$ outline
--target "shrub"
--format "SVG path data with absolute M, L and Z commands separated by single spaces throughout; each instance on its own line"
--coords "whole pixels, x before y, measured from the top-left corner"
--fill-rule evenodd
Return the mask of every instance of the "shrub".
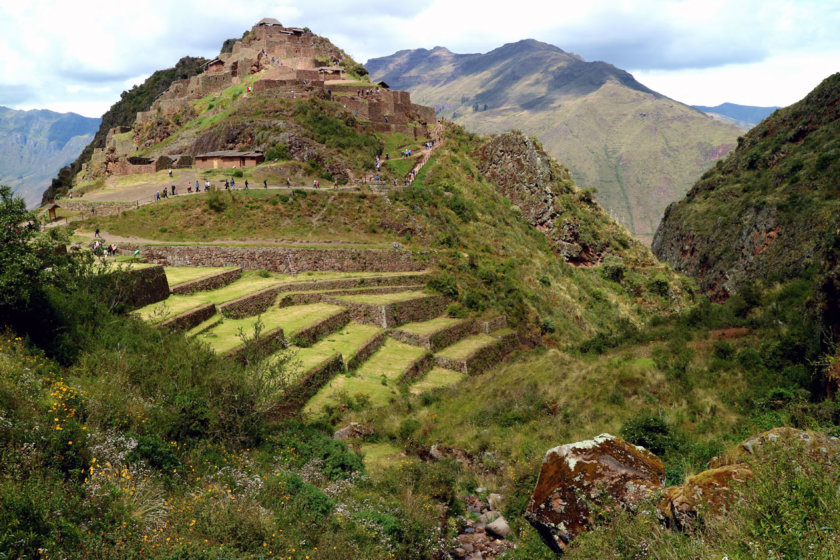
M 660 456 L 675 448 L 677 443 L 671 428 L 664 419 L 646 413 L 629 419 L 623 426 L 620 431 L 621 436 L 630 443 L 644 447 L 653 453 Z
M 180 462 L 172 449 L 172 445 L 168 444 L 157 434 L 151 434 L 138 437 L 136 447 L 130 451 L 126 458 L 130 461 L 135 462 L 141 460 L 145 461 L 150 466 L 166 473 L 171 473 L 180 466 Z
M 431 277 L 427 283 L 428 288 L 448 298 L 457 298 L 459 294 L 457 282 L 453 276 L 445 273 Z
M 601 269 L 601 275 L 605 279 L 620 283 L 624 278 L 626 271 L 626 266 L 623 260 L 620 257 L 609 255 L 604 260 Z

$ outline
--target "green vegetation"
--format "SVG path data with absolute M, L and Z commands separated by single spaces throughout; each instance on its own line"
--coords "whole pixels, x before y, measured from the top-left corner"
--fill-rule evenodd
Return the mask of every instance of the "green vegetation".
M 208 343 L 216 353 L 223 354 L 244 344 L 241 336 L 247 336 L 253 333 L 258 321 L 264 334 L 279 328 L 283 329 L 285 337 L 292 340 L 297 332 L 322 320 L 342 312 L 343 308 L 329 304 L 312 304 L 280 308 L 273 308 L 258 316 L 239 319 L 226 318 L 218 325 L 199 335 L 197 339 Z
M 378 327 L 351 322 L 343 328 L 329 335 L 309 348 L 299 349 L 296 353 L 296 359 L 300 362 L 302 371 L 307 371 L 335 354 L 341 354 L 345 364 L 355 356 L 362 345 L 384 330 Z
M 124 215 L 95 220 L 101 229 L 117 235 L 135 235 L 142 238 L 169 242 L 260 239 L 308 241 L 331 241 L 371 243 L 388 243 L 401 238 L 395 233 L 379 225 L 385 211 L 385 202 L 378 196 L 361 197 L 356 193 L 321 191 L 283 194 L 253 189 L 248 191 L 229 191 L 217 193 L 221 206 L 212 207 L 214 198 L 205 196 L 178 198 L 143 207 Z
M 399 327 L 399 330 L 419 335 L 429 335 L 462 322 L 462 319 L 457 319 L 445 317 L 438 318 L 427 321 L 405 324 Z
M 349 407 L 355 408 L 366 407 L 382 407 L 400 396 L 400 377 L 409 365 L 427 353 L 425 349 L 401 343 L 389 338 L 380 349 L 357 370 L 335 377 L 314 397 L 307 403 L 305 411 L 311 414 L 319 414 L 323 412 L 329 414 L 339 413 Z
M 386 305 L 394 303 L 398 303 L 427 297 L 430 295 L 421 291 L 409 291 L 403 292 L 376 294 L 342 295 L 336 298 L 340 300 L 355 303 L 377 305 Z

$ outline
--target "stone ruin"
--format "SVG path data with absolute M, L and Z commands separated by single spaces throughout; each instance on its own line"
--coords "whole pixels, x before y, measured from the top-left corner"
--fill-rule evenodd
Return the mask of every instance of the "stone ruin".
M 136 114 L 135 127 L 152 122 L 160 116 L 191 112 L 190 102 L 240 83 L 246 76 L 261 74 L 252 86 L 252 91 L 289 99 L 325 94 L 340 102 L 358 118 L 371 122 L 377 133 L 400 133 L 416 137 L 426 137 L 436 118 L 434 109 L 412 103 L 408 92 L 394 91 L 373 84 L 363 85 L 349 81 L 342 63 L 344 54 L 328 42 L 305 29 L 285 27 L 274 19 L 266 18 L 255 25 L 244 39 L 234 43 L 231 53 L 222 53 L 215 59 L 207 63 L 202 74 L 173 82 L 169 88 L 155 100 L 150 110 Z M 111 130 L 107 136 L 105 149 L 96 149 L 84 172 L 89 178 L 100 173 L 121 175 L 139 173 L 148 173 L 170 168 L 189 167 L 193 165 L 192 157 L 177 154 L 147 158 L 132 156 L 141 146 L 136 145 L 132 128 L 120 127 Z

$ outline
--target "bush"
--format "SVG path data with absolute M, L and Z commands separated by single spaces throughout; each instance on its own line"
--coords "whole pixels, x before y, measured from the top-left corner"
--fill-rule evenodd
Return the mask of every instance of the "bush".
M 656 455 L 661 456 L 676 447 L 677 443 L 671 428 L 664 419 L 646 413 L 629 419 L 620 429 L 620 435 L 630 443 L 644 447 Z
M 605 279 L 620 283 L 624 278 L 626 271 L 626 266 L 623 260 L 620 257 L 609 255 L 604 260 L 601 269 L 601 275 Z
M 459 294 L 457 282 L 453 276 L 444 273 L 428 279 L 430 280 L 426 283 L 428 288 L 448 298 L 457 298 Z
M 136 447 L 130 451 L 126 458 L 132 462 L 143 460 L 150 466 L 166 473 L 171 473 L 177 469 L 181 464 L 174 452 L 171 444 L 167 444 L 158 434 L 150 434 L 138 437 Z

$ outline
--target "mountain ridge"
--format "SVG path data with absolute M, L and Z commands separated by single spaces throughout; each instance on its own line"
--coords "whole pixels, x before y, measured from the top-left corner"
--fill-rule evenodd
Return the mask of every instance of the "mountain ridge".
M 373 78 L 410 91 L 417 101 L 434 107 L 438 113 L 480 133 L 496 133 L 516 128 L 538 137 L 552 155 L 569 167 L 577 185 L 597 189 L 596 199 L 635 236 L 649 243 L 667 204 L 678 199 L 713 162 L 733 148 L 742 130 L 730 124 L 717 122 L 697 110 L 657 93 L 638 81 L 629 73 L 604 61 L 589 62 L 558 47 L 530 39 L 507 44 L 483 54 L 456 54 L 442 48 L 407 50 L 366 62 Z
M 50 181 L 61 168 L 77 157 L 99 126 L 100 119 L 90 118 L 73 113 L 60 113 L 44 109 L 35 109 L 24 111 L 0 106 L 0 184 L 7 184 L 23 197 L 28 206 L 34 206 L 41 198 L 42 193 L 49 185 Z

